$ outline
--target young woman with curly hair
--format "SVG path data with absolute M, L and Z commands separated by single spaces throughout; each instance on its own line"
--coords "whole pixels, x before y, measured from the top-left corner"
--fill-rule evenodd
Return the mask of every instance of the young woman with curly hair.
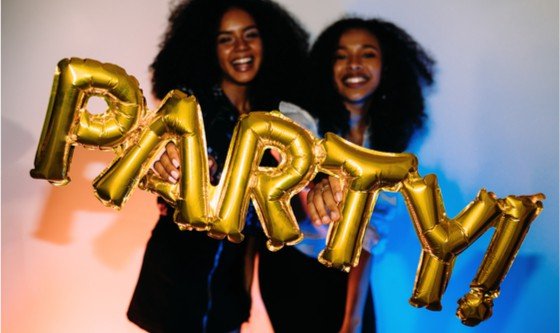
M 347 18 L 334 23 L 321 34 L 313 45 L 310 56 L 313 79 L 312 109 L 319 119 L 321 133 L 328 131 L 358 139 L 356 132 L 367 135 L 367 141 L 353 140 L 372 149 L 388 152 L 402 152 L 407 148 L 413 135 L 424 126 L 426 117 L 423 88 L 433 85 L 434 80 L 433 76 L 434 60 L 406 31 L 392 23 L 379 19 Z M 370 41 L 352 43 L 364 46 L 357 51 L 349 50 L 351 37 L 362 38 L 355 33 L 360 34 Z
M 310 115 L 291 103 L 298 103 L 303 89 L 300 75 L 306 67 L 307 34 L 283 8 L 268 0 L 193 0 L 180 3 L 171 14 L 168 27 L 160 51 L 152 65 L 154 95 L 161 100 L 171 89 L 180 89 L 195 96 L 201 107 L 205 129 L 212 176 L 217 179 L 224 164 L 233 130 L 240 115 L 254 110 L 261 111 L 278 109 L 293 119 L 312 127 L 314 122 Z M 138 282 L 128 310 L 128 318 L 142 328 L 151 332 L 236 332 L 248 318 L 251 303 L 250 290 L 254 249 L 254 239 L 247 228 L 243 231 L 248 237 L 240 244 L 210 238 L 204 233 L 179 230 L 173 219 L 170 206 L 166 206 L 148 242 Z M 165 153 L 154 167 L 159 174 L 175 182 L 179 174 L 178 152 L 174 145 L 169 144 Z M 254 209 L 250 207 L 246 223 L 247 227 L 259 225 Z
M 424 87 L 432 85 L 434 61 L 408 33 L 392 23 L 379 19 L 346 18 L 333 23 L 319 35 L 310 52 L 312 93 L 306 108 L 317 116 L 321 133 L 333 132 L 354 143 L 373 149 L 388 152 L 401 152 L 406 149 L 415 133 L 424 126 L 426 115 L 424 109 Z M 323 325 L 320 332 L 375 332 L 375 318 L 371 288 L 369 280 L 371 273 L 371 252 L 379 252 L 380 228 L 394 217 L 396 198 L 380 193 L 366 237 L 358 266 L 351 269 L 349 274 L 338 272 L 334 273 L 317 263 L 316 257 L 325 244 L 326 224 L 340 219 L 340 212 L 337 205 L 342 197 L 341 184 L 335 177 L 328 177 L 318 182 L 307 197 L 310 220 L 299 222 L 305 236 L 303 241 L 291 248 L 281 250 L 277 256 L 263 254 L 261 265 L 263 271 L 279 280 L 286 280 L 290 278 L 280 267 L 294 267 L 291 279 L 298 282 L 288 286 L 278 284 L 275 289 L 267 283 L 273 283 L 270 278 L 260 278 L 263 299 L 277 307 L 286 309 L 283 315 L 276 312 L 271 313 L 271 321 L 282 322 L 282 317 L 299 316 L 301 325 L 296 326 L 289 320 L 285 321 L 281 332 L 307 332 L 316 331 L 317 325 Z M 336 275 L 325 284 L 324 277 L 328 274 Z M 307 297 L 312 297 L 314 305 L 304 302 Z

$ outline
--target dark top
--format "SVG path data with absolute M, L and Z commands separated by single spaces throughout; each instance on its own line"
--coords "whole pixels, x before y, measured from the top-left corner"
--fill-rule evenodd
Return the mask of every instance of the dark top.
M 237 244 L 224 240 L 211 239 L 205 232 L 187 231 L 180 231 L 173 220 L 173 213 L 168 205 L 167 214 L 161 216 L 154 229 L 147 245 L 139 278 L 127 314 L 130 320 L 149 332 L 227 332 L 239 328 L 244 321 L 248 320 L 251 302 L 250 295 L 244 288 L 244 258 L 248 241 Z M 223 167 L 235 125 L 238 119 L 238 112 L 219 88 L 193 92 L 202 110 L 209 155 L 215 159 L 218 165 L 218 178 Z M 259 225 L 258 219 L 251 205 L 246 218 L 246 229 Z M 192 90 L 180 89 L 189 94 L 193 94 Z

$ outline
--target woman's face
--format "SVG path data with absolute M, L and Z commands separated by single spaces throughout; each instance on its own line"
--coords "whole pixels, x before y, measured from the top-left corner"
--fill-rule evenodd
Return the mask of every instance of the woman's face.
M 219 64 L 223 74 L 223 79 L 235 84 L 244 85 L 249 84 L 256 76 L 261 66 L 263 49 L 260 33 L 252 16 L 242 9 L 232 8 L 225 12 L 221 20 L 217 38 L 217 56 Z
M 337 91 L 346 103 L 361 104 L 367 102 L 379 85 L 381 79 L 382 63 L 382 54 L 379 42 L 375 36 L 366 30 L 362 29 L 349 29 L 341 35 L 335 55 L 335 59 L 333 67 L 334 80 Z

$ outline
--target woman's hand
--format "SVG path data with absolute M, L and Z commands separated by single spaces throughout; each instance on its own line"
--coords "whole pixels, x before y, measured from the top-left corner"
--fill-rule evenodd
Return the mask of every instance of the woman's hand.
M 342 182 L 336 177 L 329 176 L 328 179 L 323 179 L 310 190 L 307 197 L 307 205 L 309 214 L 312 222 L 317 225 L 325 224 L 339 220 L 341 215 L 338 205 L 342 200 Z
M 180 163 L 179 152 L 177 148 L 173 142 L 169 142 L 165 148 L 165 152 L 161 156 L 159 160 L 154 163 L 153 167 L 157 174 L 164 179 L 168 179 L 170 182 L 175 183 L 179 180 L 180 176 Z M 212 157 L 208 157 L 208 163 L 210 176 L 212 180 L 217 170 L 217 164 Z

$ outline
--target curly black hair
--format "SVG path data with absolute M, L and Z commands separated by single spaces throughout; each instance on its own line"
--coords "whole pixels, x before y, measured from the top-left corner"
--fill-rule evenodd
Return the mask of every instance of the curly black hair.
M 152 74 L 153 94 L 161 100 L 169 90 L 183 86 L 195 90 L 206 89 L 221 82 L 222 73 L 218 63 L 216 49 L 216 40 L 221 19 L 223 15 L 228 9 L 237 8 L 244 10 L 252 16 L 260 32 L 263 45 L 263 62 L 257 76 L 251 86 L 249 98 L 253 109 L 265 110 L 275 107 L 278 100 L 284 100 L 299 104 L 304 90 L 304 81 L 297 79 L 307 66 L 308 34 L 298 21 L 279 5 L 269 0 L 184 0 L 171 11 L 168 28 L 160 45 L 160 50 L 151 66 Z
M 372 101 L 366 115 L 371 135 L 370 140 L 373 149 L 389 152 L 401 152 L 406 149 L 413 134 L 424 126 L 426 118 L 423 87 L 432 85 L 434 81 L 433 69 L 436 63 L 419 44 L 405 31 L 394 24 L 380 19 L 365 19 L 357 17 L 348 17 L 337 21 L 328 27 L 320 34 L 312 47 L 310 55 L 313 92 L 306 102 L 306 107 L 319 119 L 321 132 L 333 132 L 345 136 L 349 130 L 349 113 L 344 107 L 342 99 L 337 92 L 333 75 L 333 66 L 340 36 L 349 29 L 364 29 L 374 35 L 379 41 L 383 58 L 380 84 L 372 96 Z

